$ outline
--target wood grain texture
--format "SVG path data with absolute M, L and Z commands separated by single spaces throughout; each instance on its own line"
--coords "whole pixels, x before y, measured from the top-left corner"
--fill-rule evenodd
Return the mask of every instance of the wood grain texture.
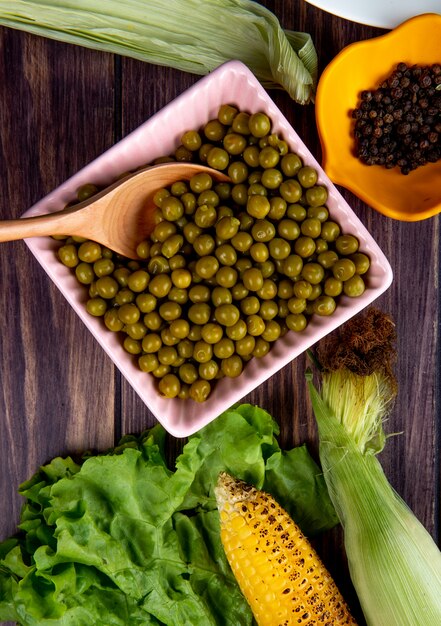
M 125 433 L 141 431 L 156 422 L 152 415 L 95 342 L 21 242 L 0 247 L 0 466 L 0 539 L 11 534 L 19 517 L 20 500 L 16 495 L 16 486 L 43 462 L 56 455 L 91 447 L 104 449 Z M 196 81 L 198 77 L 128 59 L 121 59 L 3 29 L 0 35 L 0 217 L 17 217 L 30 205 L 137 126 Z M 440 494 L 439 489 L 439 217 L 413 224 L 392 221 L 372 210 L 347 190 L 340 190 L 389 258 L 396 279 L 376 304 L 394 317 L 398 338 L 397 374 L 399 385 L 398 400 L 385 428 L 392 436 L 380 458 L 389 480 L 433 536 L 438 539 Z M 316 430 L 304 383 L 306 356 L 301 356 L 243 399 L 266 408 L 279 421 L 281 445 L 287 448 L 306 441 L 317 455 Z M 263 2 L 277 14 L 284 28 L 310 32 L 318 51 L 321 70 L 347 44 L 385 32 L 334 17 L 300 0 Z M 364 624 L 348 574 L 339 527 L 313 542 L 360 619 Z M 320 160 L 320 146 L 315 125 L 313 105 L 302 107 L 293 103 L 283 91 L 273 91 L 274 100 L 316 157 Z M 183 442 L 169 437 L 170 459 L 182 448 Z

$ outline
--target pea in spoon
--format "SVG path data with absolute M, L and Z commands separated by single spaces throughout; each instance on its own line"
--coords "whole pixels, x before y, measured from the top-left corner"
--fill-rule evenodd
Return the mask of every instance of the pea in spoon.
M 138 244 L 149 236 L 155 226 L 153 217 L 154 209 L 153 198 L 157 190 L 178 181 L 188 180 L 200 172 L 207 172 L 218 181 L 229 181 L 228 176 L 206 166 L 183 162 L 171 162 L 145 168 L 127 176 L 99 192 L 87 200 L 56 212 L 19 219 L 0 221 L 0 243 L 29 237 L 59 235 L 76 235 L 101 243 L 117 253 L 133 259 L 139 258 L 136 251 Z

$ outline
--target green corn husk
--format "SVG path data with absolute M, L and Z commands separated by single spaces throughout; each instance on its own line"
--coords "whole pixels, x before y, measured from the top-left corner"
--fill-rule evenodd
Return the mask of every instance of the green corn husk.
M 430 535 L 406 504 L 390 485 L 376 456 L 382 450 L 386 440 L 382 425 L 396 390 L 383 370 L 361 375 L 343 367 L 335 371 L 326 371 L 322 374 L 320 394 L 312 382 L 312 374 L 308 373 L 308 385 L 319 434 L 319 454 L 328 491 L 344 531 L 344 539 L 351 577 L 367 622 L 368 626 L 439 626 L 441 622 L 441 553 Z M 356 350 L 364 343 L 361 337 Z
M 302 104 L 312 100 L 317 78 L 317 55 L 311 38 L 308 34 L 282 30 L 278 20 L 271 11 L 251 0 L 122 0 L 51 0 L 41 1 L 16 0 L 8 1 L 0 0 L 0 24 L 57 40 L 134 58 L 154 64 L 162 65 L 201 75 L 210 72 L 224 62 L 235 59 L 243 61 L 266 87 L 284 88 L 294 100 Z

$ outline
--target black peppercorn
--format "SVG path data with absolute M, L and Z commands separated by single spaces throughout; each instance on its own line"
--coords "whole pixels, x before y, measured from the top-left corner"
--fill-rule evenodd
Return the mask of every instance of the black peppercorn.
M 360 94 L 361 104 L 351 113 L 354 120 L 354 136 L 356 144 L 356 153 L 359 159 L 369 165 L 382 165 L 388 168 L 399 167 L 402 173 L 406 174 L 420 166 L 441 159 L 441 93 L 437 88 L 441 83 L 441 63 L 430 66 L 408 66 L 403 62 L 399 62 L 390 76 L 383 80 L 378 89 L 366 89 Z

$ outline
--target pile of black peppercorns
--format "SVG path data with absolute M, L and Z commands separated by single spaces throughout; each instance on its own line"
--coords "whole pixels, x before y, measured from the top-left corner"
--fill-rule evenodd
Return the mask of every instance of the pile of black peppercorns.
M 441 64 L 434 64 L 430 66 L 408 65 L 401 62 L 387 79 L 377 89 L 362 91 L 360 106 L 352 111 L 352 116 L 355 121 L 354 133 L 357 157 L 366 165 L 380 165 L 388 168 L 399 167 L 402 174 L 407 174 L 418 167 L 431 162 L 435 162 L 441 158 Z

